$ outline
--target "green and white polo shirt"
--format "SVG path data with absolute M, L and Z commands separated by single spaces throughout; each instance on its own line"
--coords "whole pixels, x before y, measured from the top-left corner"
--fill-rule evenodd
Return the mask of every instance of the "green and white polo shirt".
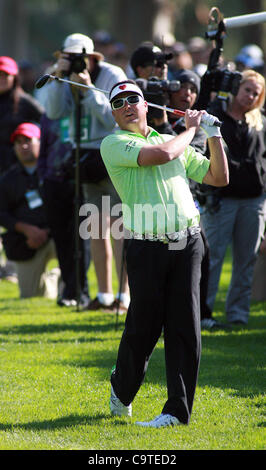
M 210 162 L 206 157 L 196 151 L 189 145 L 181 156 L 165 164 L 153 166 L 139 166 L 137 161 L 140 150 L 145 144 L 160 144 L 173 138 L 173 135 L 160 134 L 151 128 L 147 137 L 127 131 L 119 130 L 103 139 L 101 146 L 101 154 L 109 175 L 122 201 L 123 219 L 125 228 L 138 234 L 167 234 L 184 230 L 189 227 L 198 226 L 200 217 L 189 188 L 189 178 L 201 183 L 208 170 Z

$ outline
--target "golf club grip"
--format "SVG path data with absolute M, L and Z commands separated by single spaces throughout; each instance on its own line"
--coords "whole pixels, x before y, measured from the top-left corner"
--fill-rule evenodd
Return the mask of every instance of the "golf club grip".
M 211 126 L 221 127 L 222 123 L 222 122 L 217 118 Z M 210 125 L 206 122 L 204 122 L 204 114 L 202 117 L 202 122 L 207 125 Z
M 185 117 L 183 116 L 185 116 L 185 112 L 177 109 L 174 109 L 170 111 L 179 116 Z M 222 123 L 218 118 L 214 121 L 213 126 L 221 127 Z M 202 121 L 204 124 L 204 114 L 202 117 Z M 206 122 L 205 124 L 207 124 Z

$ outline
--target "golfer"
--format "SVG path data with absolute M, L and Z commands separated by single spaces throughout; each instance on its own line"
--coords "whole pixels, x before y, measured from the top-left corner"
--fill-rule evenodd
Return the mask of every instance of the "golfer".
M 134 81 L 128 80 L 116 84 L 111 90 L 109 97 L 113 115 L 120 128 L 117 132 L 104 138 L 101 147 L 101 154 L 111 179 L 122 201 L 124 224 L 130 235 L 126 256 L 131 299 L 121 340 L 116 364 L 111 376 L 111 391 L 110 408 L 113 415 L 132 416 L 132 402 L 143 381 L 150 356 L 163 330 L 164 338 L 166 374 L 168 397 L 161 413 L 151 421 L 135 423 L 142 426 L 157 427 L 189 423 L 191 414 L 199 367 L 201 347 L 199 286 L 200 282 L 200 266 L 203 253 L 203 245 L 199 225 L 200 216 L 189 188 L 188 178 L 216 186 L 228 185 L 228 169 L 219 127 L 213 126 L 214 117 L 203 111 L 187 110 L 185 116 L 186 130 L 178 136 L 163 135 L 148 127 L 146 118 L 148 107 L 141 90 Z M 206 131 L 210 152 L 210 160 L 198 153 L 189 145 L 200 125 Z

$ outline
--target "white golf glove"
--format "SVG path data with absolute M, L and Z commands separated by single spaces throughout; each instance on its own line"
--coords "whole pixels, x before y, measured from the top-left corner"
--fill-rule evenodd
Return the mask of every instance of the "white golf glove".
M 218 120 L 217 117 L 207 113 L 202 115 L 200 127 L 205 133 L 207 137 L 207 138 L 216 137 L 222 137 L 219 126 L 215 126 L 214 123 Z

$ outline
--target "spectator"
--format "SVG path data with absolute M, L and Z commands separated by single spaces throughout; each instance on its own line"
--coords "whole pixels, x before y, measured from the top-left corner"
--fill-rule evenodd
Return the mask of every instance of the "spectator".
M 212 47 L 211 42 L 209 42 L 203 38 L 197 36 L 193 36 L 188 40 L 187 44 L 187 48 L 192 58 L 193 66 L 193 68 L 199 65 L 208 65 L 210 53 L 211 53 Z
M 255 44 L 249 44 L 241 48 L 234 60 L 237 68 L 240 72 L 246 69 L 252 69 L 263 75 L 265 66 L 264 61 L 264 56 L 263 52 L 261 48 Z
M 214 192 L 212 187 L 208 189 L 207 203 L 202 216 L 202 220 L 210 248 L 210 270 L 207 302 L 211 310 L 213 310 L 223 262 L 227 247 L 231 244 L 233 261 L 232 266 L 232 276 L 226 300 L 226 312 L 228 323 L 247 325 L 249 316 L 251 289 L 254 265 L 264 231 L 265 195 L 265 142 L 266 122 L 262 110 L 265 98 L 265 81 L 263 76 L 252 70 L 244 70 L 242 74 L 242 81 L 237 94 L 228 102 L 227 109 L 223 109 L 219 102 L 212 101 L 210 107 L 222 122 L 221 131 L 227 149 L 230 177 L 229 185 L 225 188 L 220 188 Z
M 36 166 L 39 155 L 40 143 L 40 129 L 37 125 L 30 123 L 21 123 L 11 135 L 11 141 L 14 145 L 17 162 L 0 178 L 0 224 L 8 230 L 3 236 L 3 242 L 7 257 L 15 262 L 21 298 L 43 295 L 52 298 L 56 298 L 60 270 L 55 270 L 53 277 L 45 272 L 48 263 L 51 259 L 56 258 L 54 243 L 50 236 L 42 201 L 39 190 L 39 183 L 36 170 Z
M 192 69 L 193 67 L 193 62 L 192 57 L 185 43 L 178 41 L 177 41 L 173 44 L 172 48 L 173 58 L 170 62 L 169 65 L 168 79 L 172 80 L 175 71 L 181 69 Z
M 143 42 L 132 54 L 130 61 L 131 66 L 134 72 L 135 77 L 138 84 L 144 92 L 145 99 L 149 102 L 162 106 L 167 105 L 169 100 L 167 92 L 155 90 L 154 92 L 151 87 L 151 80 L 160 82 L 162 80 L 166 80 L 168 75 L 168 62 L 172 57 L 172 53 L 163 53 L 159 47 L 150 42 Z M 148 124 L 157 129 L 160 127 L 160 133 L 169 133 L 171 129 L 168 122 L 166 111 L 157 108 L 149 107 L 148 117 L 147 115 Z
M 261 242 L 257 259 L 255 264 L 252 285 L 252 294 L 251 298 L 256 301 L 265 302 L 266 300 L 266 235 L 265 237 L 266 231 L 266 227 L 265 225 L 264 237 Z M 266 222 L 266 206 L 265 208 L 264 218 Z
M 200 89 L 200 78 L 196 73 L 189 69 L 179 69 L 174 72 L 173 79 L 180 82 L 180 88 L 176 91 L 169 94 L 170 98 L 169 103 L 170 107 L 174 109 L 178 109 L 182 111 L 193 108 L 196 102 L 199 95 Z M 193 145 L 197 150 L 204 154 L 206 151 L 207 145 L 207 141 L 205 133 L 199 128 L 193 139 Z M 184 118 L 172 113 L 168 113 L 168 119 L 170 123 L 172 128 L 175 132 L 180 131 L 180 126 L 184 129 Z
M 156 77 L 160 79 L 166 79 L 168 71 L 167 62 L 169 60 L 172 58 L 172 54 L 164 54 L 159 47 L 150 42 L 144 42 L 134 51 L 130 59 L 130 63 L 136 77 L 147 79 L 151 77 Z
M 35 83 L 38 77 L 37 76 L 37 71 L 35 67 L 30 61 L 24 59 L 18 62 L 19 74 L 19 79 L 22 89 L 27 93 L 33 96 L 34 96 L 35 88 Z
M 40 122 L 40 118 L 44 110 L 40 104 L 32 97 L 28 94 L 24 92 L 19 83 L 18 70 L 17 64 L 12 58 L 5 56 L 0 56 L 0 114 L 1 118 L 0 139 L 0 174 L 9 169 L 12 164 L 16 162 L 16 158 L 14 150 L 10 140 L 10 136 L 17 126 L 22 122 L 33 122 L 38 123 Z
M 1 124 L 0 129 L 0 175 L 10 168 L 10 166 L 16 162 L 16 157 L 13 146 L 10 141 L 10 137 L 12 133 L 19 124 L 28 121 L 39 123 L 43 109 L 37 101 L 33 99 L 30 95 L 24 92 L 20 85 L 18 71 L 18 66 L 13 58 L 6 56 L 0 56 L 0 120 Z M 0 274 L 0 278 L 15 280 L 16 278 L 14 263 L 3 260 L 1 261 Z
M 68 119 L 66 118 L 59 120 L 49 120 L 44 113 L 41 119 L 41 143 L 37 169 L 41 185 L 42 196 L 48 224 L 55 243 L 58 260 L 64 287 L 60 297 L 56 300 L 59 306 L 76 306 L 78 299 L 79 306 L 83 309 L 88 308 L 90 300 L 88 289 L 87 271 L 89 267 L 90 256 L 89 241 L 84 242 L 80 238 L 79 255 L 80 268 L 79 275 L 79 292 L 77 292 L 76 265 L 75 228 L 75 188 L 73 179 L 69 179 L 63 164 L 67 156 L 72 150 L 72 146 L 69 141 L 68 136 Z
M 118 42 L 112 37 L 108 31 L 102 30 L 97 30 L 93 35 L 93 40 L 95 48 L 98 52 L 102 53 L 106 61 L 110 63 L 118 66 L 125 70 L 127 66 L 128 60 L 126 48 L 125 44 Z
M 69 135 L 74 149 L 76 144 L 74 127 L 77 107 L 81 107 L 81 156 L 87 155 L 86 161 L 81 173 L 84 183 L 83 188 L 85 201 L 96 206 L 102 217 L 103 223 L 100 228 L 100 237 L 91 236 L 91 253 L 95 268 L 98 284 L 98 295 L 89 305 L 89 310 L 104 309 L 113 311 L 117 306 L 118 299 L 114 299 L 112 288 L 112 248 L 110 232 L 118 217 L 112 216 L 104 211 L 102 206 L 103 196 L 109 197 L 111 210 L 120 200 L 111 182 L 104 165 L 99 150 L 101 142 L 104 136 L 115 130 L 115 124 L 108 100 L 104 93 L 94 90 L 94 87 L 108 91 L 116 81 L 125 78 L 125 73 L 118 67 L 103 61 L 103 55 L 95 51 L 93 41 L 87 36 L 76 33 L 70 35 L 65 39 L 62 50 L 56 54 L 58 59 L 56 73 L 60 77 L 67 75 L 73 81 L 86 85 L 89 88 L 80 88 L 64 83 L 53 81 L 47 84 L 47 97 L 45 101 L 47 116 L 51 119 L 60 119 L 69 115 L 70 119 Z M 122 260 L 123 240 L 113 240 L 114 254 L 119 279 Z M 121 311 L 126 311 L 129 300 L 128 293 L 127 279 L 124 270 L 124 277 L 120 300 Z M 83 56 L 82 70 L 71 71 L 73 59 L 82 53 Z M 99 223 L 95 219 L 93 213 L 90 218 L 92 227 Z
M 191 109 L 196 105 L 196 101 L 200 91 L 200 79 L 196 73 L 191 70 L 186 70 L 180 69 L 175 72 L 174 78 L 179 81 L 181 85 L 178 91 L 170 93 L 170 107 L 176 109 L 183 111 L 187 109 Z M 200 222 L 201 232 L 205 250 L 201 265 L 200 297 L 201 311 L 201 328 L 209 330 L 226 327 L 224 325 L 213 318 L 212 313 L 207 303 L 207 295 L 209 272 L 209 247 L 202 224 Z M 190 144 L 193 147 L 200 153 L 205 154 L 207 147 L 207 142 L 206 135 L 203 130 L 199 128 L 196 133 Z M 185 121 L 183 117 L 178 117 L 174 114 L 168 113 L 169 115 L 168 119 L 173 129 L 177 135 L 185 131 Z M 190 179 L 190 187 L 196 206 L 201 210 L 199 201 L 200 185 L 194 181 Z

